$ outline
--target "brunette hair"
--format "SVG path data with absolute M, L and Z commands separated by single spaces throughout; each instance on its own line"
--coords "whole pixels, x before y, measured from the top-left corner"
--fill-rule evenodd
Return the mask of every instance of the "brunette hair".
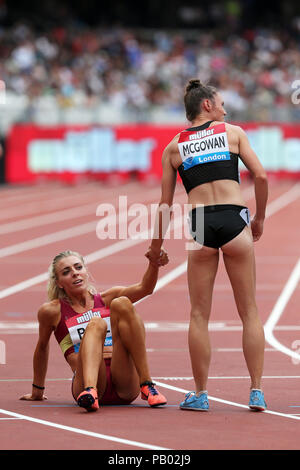
M 213 86 L 204 84 L 198 79 L 191 79 L 186 86 L 184 98 L 185 109 L 186 111 L 186 116 L 189 121 L 193 121 L 197 116 L 200 112 L 200 108 L 201 104 L 204 99 L 208 99 L 214 102 L 214 98 L 218 90 Z
M 65 292 L 63 288 L 60 288 L 57 284 L 56 264 L 62 259 L 66 257 L 72 256 L 76 256 L 81 261 L 84 266 L 86 266 L 85 262 L 82 256 L 78 253 L 70 250 L 66 250 L 56 255 L 53 259 L 49 267 L 49 276 L 47 290 L 49 302 L 56 299 L 62 299 L 68 301 L 68 297 Z M 95 294 L 96 290 L 93 285 L 88 285 L 88 289 L 90 293 Z

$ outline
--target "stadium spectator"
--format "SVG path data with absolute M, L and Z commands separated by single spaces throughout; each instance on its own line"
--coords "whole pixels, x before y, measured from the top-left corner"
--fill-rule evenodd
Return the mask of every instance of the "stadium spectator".
M 6 84 L 7 92 L 16 96 L 27 96 L 27 107 L 38 105 L 42 100 L 49 99 L 62 109 L 80 106 L 95 108 L 105 104 L 118 111 L 133 110 L 142 121 L 150 110 L 163 109 L 169 112 L 182 111 L 182 87 L 191 76 L 199 76 L 202 80 L 218 87 L 224 96 L 230 118 L 263 120 L 270 117 L 267 113 L 286 109 L 291 120 L 297 118 L 292 113 L 294 107 L 291 101 L 291 83 L 295 80 L 300 61 L 299 39 L 300 25 L 294 18 L 290 29 L 272 29 L 268 28 L 246 29 L 230 34 L 222 28 L 208 30 L 159 30 L 112 28 L 89 26 L 79 22 L 68 22 L 64 25 L 49 26 L 40 31 L 24 21 L 0 30 L 0 51 L 2 59 L 0 65 L 0 77 Z M 239 13 L 238 2 L 233 2 L 226 14 L 232 24 L 238 24 Z M 212 14 L 217 22 L 216 9 L 212 9 Z M 30 111 L 24 119 L 30 119 Z

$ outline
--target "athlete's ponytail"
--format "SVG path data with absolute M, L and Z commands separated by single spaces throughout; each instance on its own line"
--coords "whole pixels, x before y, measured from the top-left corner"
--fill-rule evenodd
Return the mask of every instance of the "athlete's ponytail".
M 203 84 L 199 79 L 190 79 L 186 86 L 185 90 L 184 101 L 186 112 L 186 116 L 189 121 L 193 121 L 201 111 L 200 107 L 203 100 L 208 99 L 214 102 L 214 97 L 217 92 L 216 88 L 212 86 Z

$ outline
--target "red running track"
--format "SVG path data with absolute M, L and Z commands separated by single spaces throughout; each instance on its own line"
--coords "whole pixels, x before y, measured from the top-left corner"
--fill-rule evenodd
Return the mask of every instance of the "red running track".
M 32 379 L 32 357 L 37 338 L 36 312 L 40 304 L 46 300 L 46 274 L 49 263 L 57 252 L 67 249 L 79 251 L 89 259 L 89 268 L 100 291 L 113 285 L 128 284 L 139 281 L 148 261 L 143 257 L 150 240 L 101 240 L 95 235 L 100 216 L 95 213 L 100 203 L 111 203 L 118 207 L 120 195 L 128 197 L 128 207 L 135 203 L 156 204 L 160 195 L 159 187 L 133 182 L 119 186 L 90 183 L 68 187 L 58 184 L 29 187 L 5 187 L 0 190 L 2 204 L 0 210 L 0 256 L 1 260 L 0 303 L 0 371 L 0 404 L 1 450 L 47 450 L 98 449 L 131 451 L 152 449 L 191 450 L 249 450 L 298 449 L 300 432 L 300 397 L 299 392 L 300 372 L 299 277 L 299 229 L 300 195 L 299 182 L 271 180 L 268 213 L 263 238 L 255 245 L 257 265 L 257 301 L 267 337 L 263 384 L 268 410 L 262 414 L 248 411 L 249 379 L 241 348 L 241 323 L 237 314 L 231 289 L 221 260 L 216 282 L 210 326 L 213 352 L 208 388 L 211 410 L 207 413 L 187 412 L 179 409 L 178 405 L 187 391 L 194 390 L 187 343 L 189 303 L 184 263 L 186 259 L 185 239 L 176 239 L 171 235 L 165 243 L 171 262 L 161 270 L 157 291 L 136 306 L 146 325 L 148 354 L 152 376 L 168 399 L 168 405 L 162 409 L 151 409 L 139 398 L 129 407 L 102 407 L 98 413 L 89 414 L 75 405 L 70 392 L 71 373 L 53 337 L 51 344 L 49 365 L 46 384 L 47 402 L 25 402 L 18 399 L 22 394 L 30 392 Z M 250 209 L 254 208 L 253 188 L 246 179 L 241 184 Z M 182 203 L 187 199 L 179 186 L 175 200 Z

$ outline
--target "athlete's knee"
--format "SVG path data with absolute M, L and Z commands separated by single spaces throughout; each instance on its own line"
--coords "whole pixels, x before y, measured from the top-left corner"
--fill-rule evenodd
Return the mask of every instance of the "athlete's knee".
M 123 296 L 113 299 L 110 305 L 111 314 L 117 313 L 121 313 L 122 315 L 126 314 L 130 314 L 134 312 L 133 304 L 132 303 L 127 296 Z
M 210 311 L 204 308 L 199 306 L 194 306 L 196 307 L 192 307 L 190 313 L 190 317 L 191 321 L 196 322 L 200 322 L 204 321 L 207 322 L 209 321 Z
M 243 323 L 243 324 L 250 321 L 259 322 L 261 321 L 259 315 L 257 306 L 254 300 L 251 305 L 242 305 L 238 304 L 237 307 L 239 315 Z
M 107 324 L 104 319 L 103 319 L 100 317 L 92 317 L 89 322 L 86 328 L 86 331 L 93 332 L 102 336 L 106 335 L 107 329 Z

